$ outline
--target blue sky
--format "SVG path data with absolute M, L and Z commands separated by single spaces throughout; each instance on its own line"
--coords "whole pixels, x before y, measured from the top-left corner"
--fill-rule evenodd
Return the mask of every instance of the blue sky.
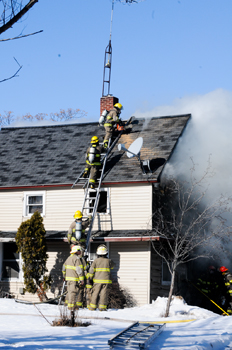
M 121 4 L 115 1 L 112 34 L 112 68 L 110 93 L 117 97 L 124 107 L 122 118 L 126 119 L 138 111 L 145 112 L 158 106 L 172 104 L 174 100 L 181 100 L 187 96 L 204 95 L 218 89 L 232 91 L 231 66 L 232 59 L 231 38 L 231 23 L 232 4 L 231 0 L 145 0 L 136 4 L 129 5 Z M 111 11 L 112 4 L 111 0 L 40 0 L 23 18 L 24 19 L 10 30 L 1 35 L 2 39 L 43 30 L 43 33 L 22 39 L 0 42 L 1 48 L 0 63 L 1 69 L 0 80 L 10 77 L 18 68 L 13 58 L 14 56 L 23 67 L 18 77 L 0 84 L 1 103 L 0 115 L 7 111 L 13 111 L 15 115 L 58 112 L 60 109 L 79 108 L 86 111 L 93 122 L 99 119 L 100 99 L 102 92 L 104 53 L 109 40 Z

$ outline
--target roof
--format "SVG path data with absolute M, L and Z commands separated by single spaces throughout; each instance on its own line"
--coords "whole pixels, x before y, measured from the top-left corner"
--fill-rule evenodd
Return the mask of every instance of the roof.
M 146 230 L 115 230 L 111 231 L 101 231 L 93 232 L 90 239 L 94 242 L 105 241 L 105 242 L 132 241 L 142 241 L 159 240 L 160 238 L 154 232 Z M 67 231 L 53 231 L 49 230 L 45 232 L 47 241 L 67 241 Z M 15 241 L 16 231 L 0 231 L 0 242 L 11 242 Z
M 46 231 L 46 239 L 51 240 L 49 239 L 62 240 L 67 236 L 67 231 Z M 15 237 L 17 232 L 15 231 L 0 231 L 0 242 L 6 242 L 15 241 Z
M 87 123 L 83 124 L 72 124 L 35 127 L 10 127 L 2 128 L 0 132 L 0 188 L 47 186 L 69 185 L 73 183 L 82 171 L 85 165 L 85 155 L 87 147 L 89 146 L 91 137 L 96 134 L 102 142 L 104 137 L 104 127 L 99 127 L 98 123 Z M 133 121 L 133 123 L 121 137 L 118 143 L 124 143 L 127 148 L 139 137 L 143 137 L 143 146 L 140 154 L 141 160 L 152 159 L 156 165 L 156 160 L 161 158 L 167 161 L 170 157 L 190 117 L 190 113 L 186 115 L 171 116 L 147 119 L 138 119 Z M 139 161 L 135 158 L 130 159 L 115 146 L 107 163 L 106 172 L 103 183 L 133 182 L 146 181 L 158 181 L 164 165 L 163 164 L 151 174 L 143 175 L 141 170 Z

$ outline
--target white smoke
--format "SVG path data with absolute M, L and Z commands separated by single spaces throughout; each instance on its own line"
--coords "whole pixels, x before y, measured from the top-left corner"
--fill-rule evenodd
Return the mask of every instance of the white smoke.
M 211 188 L 213 195 L 222 193 L 232 195 L 232 134 L 232 92 L 219 89 L 204 95 L 191 96 L 176 100 L 169 106 L 159 106 L 148 112 L 136 111 L 135 116 L 139 118 L 143 117 L 147 118 L 163 116 L 172 116 L 184 114 L 190 114 L 192 115 L 184 132 L 178 143 L 173 155 L 165 169 L 166 174 L 171 173 L 179 176 L 185 173 L 188 178 L 192 164 L 191 157 L 196 165 L 196 172 L 201 177 L 206 169 L 207 163 L 210 158 L 215 175 L 211 180 Z
M 191 114 L 191 117 L 185 129 L 169 162 L 165 167 L 163 175 L 174 175 L 176 179 L 184 177 L 188 181 L 190 177 L 190 170 L 192 166 L 192 158 L 195 164 L 195 174 L 197 178 L 201 178 L 207 167 L 208 161 L 210 159 L 214 176 L 208 180 L 207 185 L 209 185 L 206 200 L 214 200 L 222 194 L 228 197 L 232 196 L 232 120 L 232 92 L 221 89 L 219 89 L 203 95 L 189 96 L 174 101 L 172 105 L 166 106 L 159 106 L 148 112 L 138 111 L 134 115 L 139 118 L 147 118 L 165 116 L 172 116 L 184 114 Z M 223 263 L 230 268 L 232 264 L 228 254 L 232 247 L 225 246 L 227 252 L 222 259 Z M 232 215 L 225 215 L 228 225 L 232 225 Z

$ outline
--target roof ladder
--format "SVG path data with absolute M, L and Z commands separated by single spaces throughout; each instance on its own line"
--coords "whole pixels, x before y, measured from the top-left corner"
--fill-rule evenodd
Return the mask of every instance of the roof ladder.
M 162 332 L 166 325 L 166 324 L 161 325 L 159 324 L 149 324 L 136 322 L 119 333 L 114 337 L 107 341 L 110 346 L 110 349 L 117 348 L 117 349 L 121 348 L 126 349 L 124 348 L 135 349 L 144 349 Z

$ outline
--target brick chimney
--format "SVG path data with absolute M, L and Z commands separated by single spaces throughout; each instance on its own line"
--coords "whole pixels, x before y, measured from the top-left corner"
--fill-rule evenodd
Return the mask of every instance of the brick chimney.
M 100 115 L 101 115 L 104 109 L 108 110 L 108 111 L 112 109 L 115 104 L 119 102 L 119 99 L 115 97 L 111 96 L 113 95 L 107 95 L 109 96 L 105 96 L 101 97 L 100 102 Z

